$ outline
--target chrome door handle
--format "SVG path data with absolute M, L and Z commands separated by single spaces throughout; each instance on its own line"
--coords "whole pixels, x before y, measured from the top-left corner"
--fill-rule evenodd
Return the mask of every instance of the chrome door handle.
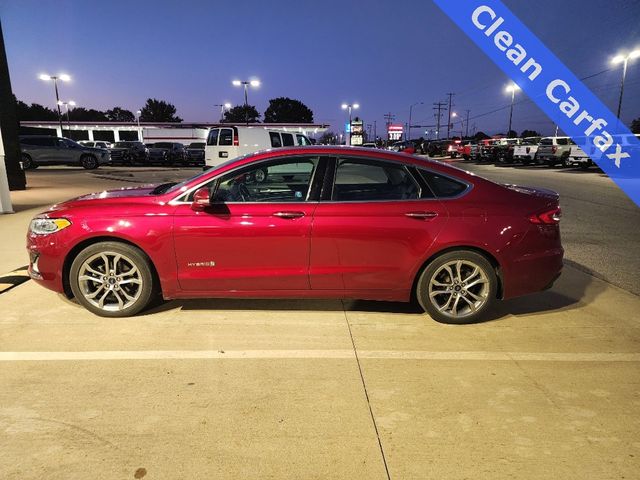
M 416 211 L 412 212 L 409 212 L 405 213 L 405 216 L 412 218 L 423 220 L 427 220 L 432 219 L 438 216 L 439 215 L 435 212 L 429 211 L 430 212 L 420 211 Z
M 305 216 L 305 213 L 300 211 L 280 211 L 272 214 L 272 216 L 273 216 L 285 219 L 293 219 L 300 218 Z

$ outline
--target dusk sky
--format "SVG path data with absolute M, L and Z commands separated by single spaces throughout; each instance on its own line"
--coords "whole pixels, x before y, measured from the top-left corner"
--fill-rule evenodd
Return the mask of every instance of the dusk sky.
M 260 78 L 263 86 L 249 92 L 249 101 L 263 114 L 270 98 L 285 96 L 301 100 L 313 110 L 315 122 L 330 123 L 337 131 L 347 119 L 340 106 L 343 102 L 360 102 L 359 114 L 367 124 L 377 121 L 379 136 L 384 131 L 384 113 L 391 112 L 399 123 L 407 122 L 411 103 L 424 102 L 414 108 L 414 123 L 434 124 L 433 102 L 445 101 L 447 91 L 456 93 L 453 110 L 463 117 L 467 108 L 471 111 L 470 127 L 492 134 L 507 131 L 509 96 L 503 91 L 509 80 L 431 1 L 307 2 L 298 1 L 150 1 L 0 0 L 0 11 L 14 93 L 20 100 L 54 106 L 53 87 L 38 79 L 38 73 L 69 73 L 74 81 L 60 86 L 62 100 L 74 99 L 80 107 L 103 109 L 119 106 L 135 111 L 151 96 L 176 104 L 178 114 L 186 121 L 217 121 L 220 109 L 213 104 L 242 102 L 242 90 L 231 85 L 232 79 Z M 580 78 L 606 71 L 584 82 L 615 112 L 622 65 L 612 66 L 609 60 L 619 52 L 640 47 L 640 0 L 511 0 L 504 3 Z M 552 135 L 554 124 L 520 91 L 514 111 L 513 126 L 519 132 L 526 128 Z M 622 117 L 626 123 L 640 116 L 640 58 L 629 64 Z M 484 113 L 506 106 L 503 110 L 488 115 Z

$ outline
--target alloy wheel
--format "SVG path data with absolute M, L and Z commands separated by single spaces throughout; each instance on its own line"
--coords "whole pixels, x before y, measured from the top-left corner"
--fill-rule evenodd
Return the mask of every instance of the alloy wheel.
M 452 318 L 463 318 L 474 314 L 484 306 L 489 297 L 490 288 L 488 276 L 482 267 L 469 260 L 455 260 L 444 264 L 434 272 L 429 282 L 428 295 L 429 300 L 440 313 Z
M 85 300 L 98 309 L 111 312 L 123 310 L 133 305 L 139 298 L 143 290 L 143 278 L 140 271 L 133 260 L 124 254 L 113 252 L 101 252 L 90 257 L 83 262 L 78 272 L 78 285 Z

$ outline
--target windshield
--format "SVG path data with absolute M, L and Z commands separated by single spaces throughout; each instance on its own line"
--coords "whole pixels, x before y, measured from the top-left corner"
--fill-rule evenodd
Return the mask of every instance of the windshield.
M 205 147 L 205 143 L 191 143 L 188 148 L 193 148 L 204 149 Z
M 154 144 L 154 148 L 159 148 L 170 149 L 172 148 L 172 144 L 171 143 L 167 143 L 159 142 L 161 143 L 156 143 Z
M 115 148 L 128 148 L 129 146 L 130 145 L 126 142 L 116 142 L 115 144 Z

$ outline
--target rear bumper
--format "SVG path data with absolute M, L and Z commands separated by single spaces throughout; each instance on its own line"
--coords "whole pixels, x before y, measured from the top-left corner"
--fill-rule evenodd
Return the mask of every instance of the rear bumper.
M 508 265 L 508 269 L 505 267 L 503 274 L 504 283 L 503 298 L 506 299 L 543 291 L 551 287 L 554 281 L 560 276 L 563 266 L 563 259 L 564 249 L 561 247 L 526 255 L 516 259 Z

